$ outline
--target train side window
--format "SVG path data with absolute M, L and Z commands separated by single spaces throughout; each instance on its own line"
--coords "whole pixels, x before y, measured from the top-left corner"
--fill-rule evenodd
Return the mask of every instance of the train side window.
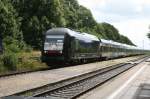
M 75 48 L 77 52 L 79 49 L 79 42 L 76 38 L 75 41 Z

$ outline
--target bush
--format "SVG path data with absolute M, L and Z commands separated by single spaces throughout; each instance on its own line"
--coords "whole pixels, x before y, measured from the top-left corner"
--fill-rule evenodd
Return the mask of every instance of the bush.
M 5 69 L 3 65 L 2 58 L 1 54 L 0 57 L 0 73 L 5 71 Z
M 13 71 L 17 69 L 18 60 L 18 56 L 17 58 L 16 54 L 12 53 L 5 53 L 2 58 L 3 63 L 5 67 L 9 70 L 13 70 Z
M 31 52 L 33 49 L 31 46 L 26 44 L 24 47 L 24 51 L 27 52 Z
M 13 53 L 17 53 L 21 50 L 20 49 L 17 45 L 13 44 L 10 45 L 6 47 L 9 48 L 6 50 L 13 52 Z
M 17 53 L 21 51 L 20 44 L 22 42 L 17 41 L 19 40 L 14 40 L 14 39 L 10 37 L 5 37 L 7 38 L 4 38 L 3 42 L 4 42 L 3 46 L 4 44 L 4 48 L 5 52 L 8 52 Z

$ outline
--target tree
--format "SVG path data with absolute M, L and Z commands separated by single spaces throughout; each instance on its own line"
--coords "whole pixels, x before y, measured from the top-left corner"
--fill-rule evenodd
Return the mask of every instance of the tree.
M 106 23 L 97 23 L 93 17 L 93 16 L 90 10 L 80 5 L 79 5 L 77 0 L 9 0 L 18 13 L 19 17 L 17 20 L 21 17 L 21 28 L 19 25 L 19 29 L 23 32 L 24 41 L 29 45 L 36 49 L 40 49 L 42 45 L 43 39 L 43 33 L 49 29 L 53 28 L 54 27 L 65 27 L 78 31 L 85 32 L 98 36 L 99 38 L 103 38 L 112 40 L 120 42 L 127 42 L 128 45 L 132 41 L 127 40 L 127 38 L 126 37 L 122 39 L 123 36 L 120 36 L 119 32 L 113 25 Z M 121 40 L 126 40 L 124 41 Z
M 65 21 L 63 8 L 59 0 L 14 0 L 12 3 L 15 8 L 16 8 L 18 12 L 20 17 L 22 17 L 22 23 L 21 28 L 23 32 L 25 42 L 30 45 L 37 49 L 39 49 L 42 45 L 43 32 L 44 32 L 49 29 L 53 27 L 65 27 L 66 23 Z
M 120 36 L 121 40 L 119 42 L 126 44 L 132 45 L 136 46 L 128 39 L 128 37 L 121 35 Z
M 15 42 L 17 46 L 17 47 L 21 47 L 23 42 L 23 36 L 21 31 L 20 30 L 20 20 L 21 20 L 16 11 L 13 7 L 11 3 L 7 0 L 0 0 L 0 32 L 2 37 L 6 44 L 7 45 L 9 45 Z

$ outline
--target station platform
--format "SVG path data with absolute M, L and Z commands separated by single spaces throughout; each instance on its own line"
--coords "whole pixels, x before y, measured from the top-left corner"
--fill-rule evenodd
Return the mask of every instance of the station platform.
M 145 62 L 141 63 L 120 75 L 109 81 L 103 85 L 99 87 L 98 87 L 84 95 L 78 98 L 79 99 L 150 99 L 150 59 L 149 59 Z
M 130 57 L 119 59 L 112 60 L 100 62 L 93 63 L 81 65 L 76 66 L 68 67 L 57 69 L 50 70 L 37 72 L 24 74 L 20 75 L 11 76 L 7 77 L 4 77 L 0 78 L 0 97 L 2 97 L 10 95 L 27 90 L 42 86 L 46 85 L 47 84 L 53 83 L 66 79 L 76 76 L 93 71 L 95 71 L 95 70 L 107 67 L 118 64 L 122 63 L 139 58 L 141 56 L 133 56 L 135 57 Z

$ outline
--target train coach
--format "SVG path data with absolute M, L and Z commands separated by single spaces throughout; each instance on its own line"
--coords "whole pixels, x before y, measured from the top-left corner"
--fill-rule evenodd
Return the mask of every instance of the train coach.
M 48 64 L 54 62 L 63 62 L 67 63 L 78 62 L 83 62 L 87 61 L 96 60 L 106 59 L 122 57 L 134 55 L 144 54 L 144 51 L 134 46 L 129 45 L 116 42 L 109 40 L 100 39 L 97 37 L 93 35 L 86 33 L 84 33 L 76 32 L 67 28 L 55 28 L 48 30 L 45 34 L 45 40 L 43 45 L 42 54 L 42 58 L 41 56 L 42 61 L 47 63 Z
M 109 59 L 113 58 L 124 57 L 126 54 L 126 46 L 123 45 L 123 44 L 116 42 L 115 42 L 111 40 L 100 39 L 101 54 L 101 57 L 105 59 Z

